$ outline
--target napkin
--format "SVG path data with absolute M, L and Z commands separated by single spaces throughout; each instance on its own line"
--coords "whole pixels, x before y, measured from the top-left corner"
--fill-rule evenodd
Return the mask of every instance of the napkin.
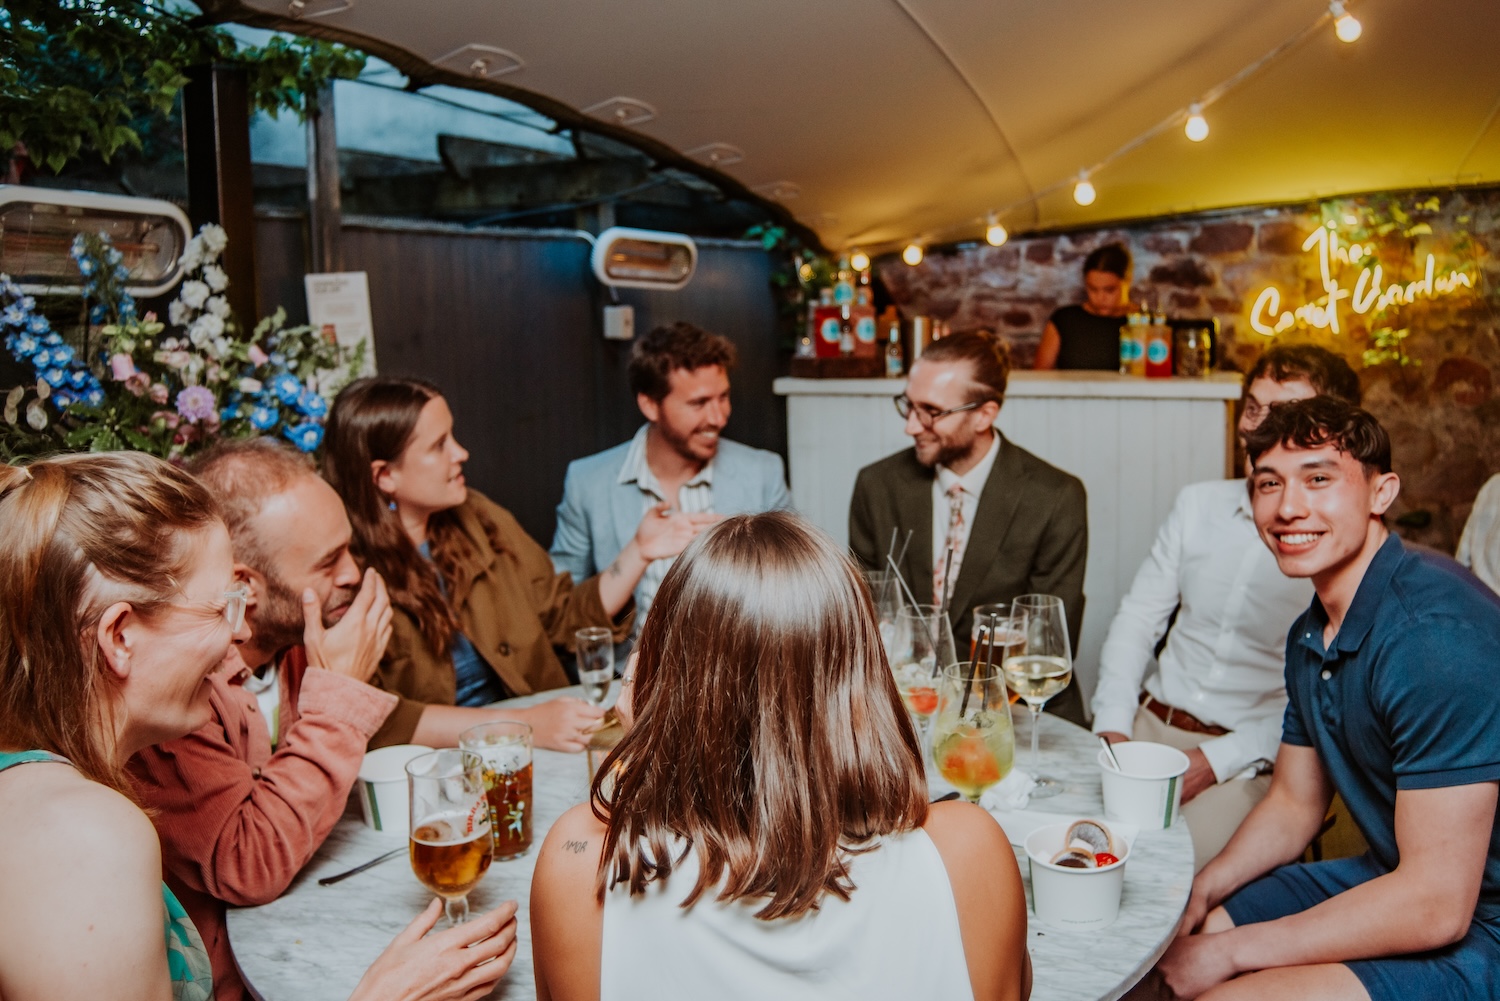
M 1024 810 L 1028 804 L 1031 791 L 1036 784 L 1030 775 L 1018 769 L 1013 769 L 1001 782 L 985 791 L 980 797 L 980 804 L 983 808 L 992 812 L 999 811 L 1015 811 Z

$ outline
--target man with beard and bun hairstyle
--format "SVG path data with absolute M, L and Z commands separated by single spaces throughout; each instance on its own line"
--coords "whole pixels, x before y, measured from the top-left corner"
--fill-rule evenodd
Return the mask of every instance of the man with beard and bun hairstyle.
M 895 401 L 915 446 L 863 468 L 856 479 L 849 515 L 849 546 L 867 568 L 882 569 L 891 537 L 912 538 L 900 570 L 917 602 L 943 605 L 944 589 L 955 635 L 966 654 L 973 607 L 1033 593 L 1056 595 L 1064 602 L 1072 645 L 1076 648 L 1083 613 L 1087 531 L 1086 495 L 1082 482 L 1005 440 L 994 426 L 1003 401 L 1010 367 L 1007 347 L 996 335 L 967 332 L 945 337 L 926 349 L 911 371 L 905 391 Z M 1047 703 L 1047 709 L 1082 726 L 1084 709 L 1075 683 Z
M 791 508 L 781 456 L 721 437 L 731 411 L 729 374 L 738 360 L 731 341 L 684 322 L 655 329 L 634 344 L 629 364 L 630 385 L 646 422 L 628 442 L 569 464 L 550 554 L 557 569 L 580 581 L 608 569 L 633 536 L 643 515 L 653 510 L 695 515 L 704 527 L 725 516 Z M 673 559 L 653 560 L 635 587 L 637 632 Z

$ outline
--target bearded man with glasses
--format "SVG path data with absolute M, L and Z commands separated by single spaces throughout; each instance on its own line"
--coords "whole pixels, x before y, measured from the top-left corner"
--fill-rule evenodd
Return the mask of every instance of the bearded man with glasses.
M 1086 495 L 1082 482 L 1009 442 L 994 428 L 1004 397 L 1010 366 L 1006 344 L 990 333 L 960 333 L 936 341 L 913 366 L 906 390 L 894 402 L 914 445 L 860 470 L 851 502 L 849 526 L 850 549 L 868 568 L 883 568 L 894 528 L 897 540 L 912 539 L 898 568 L 919 603 L 946 604 L 961 648 L 970 633 L 973 607 L 1034 592 L 1062 597 L 1075 650 L 1083 613 L 1087 533 Z M 1084 722 L 1082 699 L 1072 684 L 1046 708 L 1080 725 Z

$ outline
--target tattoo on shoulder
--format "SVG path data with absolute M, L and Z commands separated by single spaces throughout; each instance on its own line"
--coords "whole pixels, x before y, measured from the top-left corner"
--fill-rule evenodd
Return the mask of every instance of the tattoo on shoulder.
M 563 845 L 563 849 L 574 854 L 579 854 L 585 851 L 589 846 L 588 840 L 566 840 Z

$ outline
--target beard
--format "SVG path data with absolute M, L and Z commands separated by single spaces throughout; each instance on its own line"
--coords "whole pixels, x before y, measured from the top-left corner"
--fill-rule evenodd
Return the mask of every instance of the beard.
M 916 456 L 920 464 L 926 468 L 931 469 L 939 465 L 950 467 L 956 462 L 968 456 L 975 444 L 974 437 L 964 442 L 948 440 L 933 436 L 933 440 L 924 443 L 919 440 L 914 443 Z
M 662 440 L 678 454 L 689 461 L 697 463 L 707 463 L 715 457 L 717 449 L 717 438 L 711 448 L 695 441 L 696 435 L 701 431 L 712 430 L 707 427 L 691 429 L 685 434 L 670 426 L 664 421 L 657 421 L 655 427 Z
M 265 592 L 258 600 L 251 625 L 255 645 L 267 651 L 280 650 L 300 643 L 304 637 L 305 621 L 300 593 L 294 590 L 273 574 L 267 574 Z M 356 589 L 336 586 L 322 606 L 322 620 L 325 628 L 330 628 L 342 619 L 344 613 L 356 594 Z

